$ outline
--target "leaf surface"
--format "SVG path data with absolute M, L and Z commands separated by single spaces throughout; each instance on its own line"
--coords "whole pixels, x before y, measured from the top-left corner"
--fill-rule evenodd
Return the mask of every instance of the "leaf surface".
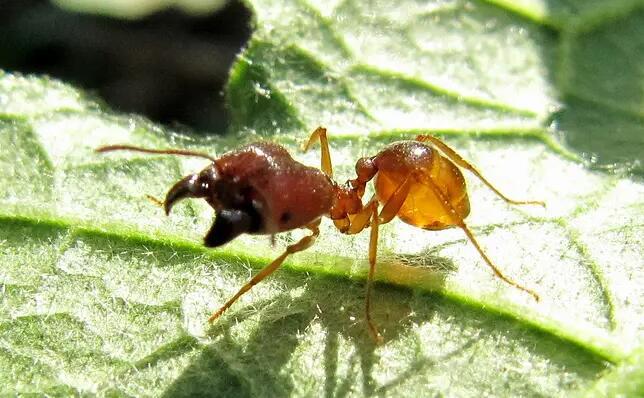
M 455 1 L 417 2 L 329 2 L 326 9 L 306 1 L 252 1 L 256 19 L 255 35 L 232 69 L 227 93 L 233 124 L 227 138 L 205 138 L 174 132 L 134 116 L 118 115 L 97 105 L 75 89 L 47 78 L 0 75 L 0 232 L 0 392 L 42 394 L 272 396 L 348 395 L 547 396 L 594 393 L 637 395 L 642 385 L 628 381 L 641 374 L 644 318 L 642 136 L 644 13 L 636 2 Z M 319 124 L 328 126 L 337 180 L 353 178 L 356 158 L 375 154 L 388 142 L 430 132 L 441 136 L 510 197 L 546 200 L 548 208 L 508 207 L 471 175 L 467 175 L 473 211 L 467 221 L 488 253 L 507 274 L 540 292 L 541 303 L 496 279 L 460 230 L 429 232 L 395 221 L 381 228 L 374 314 L 387 342 L 376 347 L 367 334 L 363 312 L 368 234 L 341 236 L 326 219 L 314 248 L 292 257 L 282 269 L 248 293 L 210 329 L 204 320 L 256 271 L 304 233 L 296 231 L 278 236 L 275 248 L 263 237 L 243 236 L 219 251 L 202 248 L 201 237 L 212 221 L 212 211 L 198 201 L 181 202 L 167 218 L 144 194 L 162 197 L 172 182 L 205 166 L 203 160 L 127 153 L 99 155 L 92 150 L 100 145 L 122 143 L 152 147 L 184 147 L 217 154 L 261 137 L 282 143 L 304 164 L 318 165 L 319 154 L 298 152 L 298 144 Z

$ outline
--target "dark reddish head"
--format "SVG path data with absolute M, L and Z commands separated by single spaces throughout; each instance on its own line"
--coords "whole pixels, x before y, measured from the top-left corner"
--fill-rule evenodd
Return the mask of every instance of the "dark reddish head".
M 318 169 L 306 166 L 294 160 L 283 147 L 270 143 L 254 143 L 223 155 L 199 173 L 186 176 L 174 185 L 169 191 L 164 202 L 165 212 L 169 213 L 173 205 L 178 201 L 185 198 L 204 198 L 216 211 L 215 221 L 205 238 L 205 245 L 211 247 L 223 245 L 243 233 L 258 234 L 273 234 L 305 226 L 329 212 L 333 198 L 334 186 L 331 180 Z
M 295 161 L 283 147 L 274 143 L 260 142 L 242 147 L 215 158 L 203 153 L 179 149 L 150 149 L 126 145 L 114 145 L 97 148 L 98 153 L 123 150 L 157 154 L 166 154 L 203 157 L 213 162 L 201 172 L 186 176 L 172 186 L 162 204 L 167 215 L 177 202 L 186 198 L 203 198 L 215 209 L 216 217 L 213 225 L 205 237 L 205 245 L 209 247 L 221 246 L 243 233 L 260 234 L 273 234 L 307 226 L 329 212 L 336 187 L 330 178 L 317 168 L 309 167 Z
M 222 177 L 217 166 L 214 162 L 199 173 L 186 176 L 175 184 L 168 192 L 164 201 L 165 214 L 169 214 L 175 203 L 186 198 L 204 198 L 216 211 L 215 221 L 205 238 L 205 245 L 209 247 L 215 247 L 223 245 L 243 233 L 258 233 L 262 228 L 263 222 L 260 210 L 261 204 L 248 196 L 248 191 L 244 189 L 232 179 Z

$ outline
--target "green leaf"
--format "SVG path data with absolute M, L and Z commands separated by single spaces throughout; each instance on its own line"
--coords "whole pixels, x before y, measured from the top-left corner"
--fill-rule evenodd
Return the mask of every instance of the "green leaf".
M 256 32 L 232 70 L 227 95 L 233 122 L 228 138 L 205 138 L 175 133 L 134 116 L 118 115 L 100 107 L 72 88 L 46 78 L 0 74 L 0 280 L 0 392 L 45 394 L 282 396 L 341 395 L 553 396 L 573 393 L 635 396 L 641 392 L 642 357 L 644 318 L 642 135 L 643 12 L 634 1 L 555 2 L 519 1 L 401 3 L 344 1 L 324 8 L 302 1 L 256 1 L 251 4 L 256 15 Z M 467 221 L 492 259 L 509 275 L 541 293 L 541 303 L 495 278 L 460 230 L 427 232 L 396 221 L 382 227 L 373 315 L 387 342 L 375 347 L 366 330 L 363 307 L 368 235 L 341 236 L 326 219 L 316 246 L 294 257 L 279 271 L 244 296 L 210 329 L 204 319 L 303 231 L 279 235 L 273 248 L 265 237 L 243 236 L 218 251 L 201 247 L 201 237 L 211 223 L 212 211 L 200 201 L 183 201 L 168 218 L 144 196 L 161 196 L 177 178 L 204 167 L 203 160 L 125 153 L 95 154 L 98 145 L 122 143 L 152 147 L 178 146 L 217 154 L 263 136 L 284 144 L 303 163 L 318 165 L 319 154 L 298 152 L 297 147 L 319 123 L 328 126 L 338 181 L 353 177 L 355 160 L 376 153 L 388 142 L 426 132 L 439 134 L 511 197 L 546 200 L 548 208 L 509 207 L 475 179 L 467 176 L 473 211 Z
M 213 12 L 221 8 L 226 4 L 226 0 L 129 0 L 125 1 L 121 0 L 52 0 L 52 2 L 63 8 L 76 12 L 80 12 L 98 14 L 127 19 L 134 19 L 141 18 L 168 8 L 176 8 L 186 13 L 194 15 L 201 15 Z

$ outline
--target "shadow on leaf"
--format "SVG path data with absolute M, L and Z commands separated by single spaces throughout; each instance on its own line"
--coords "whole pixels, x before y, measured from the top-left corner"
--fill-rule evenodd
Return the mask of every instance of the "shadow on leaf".
M 273 300 L 255 302 L 251 308 L 234 309 L 211 328 L 209 335 L 217 341 L 203 350 L 201 354 L 166 391 L 166 396 L 286 396 L 303 387 L 293 383 L 297 376 L 291 373 L 292 362 L 305 359 L 298 351 L 318 350 L 318 360 L 310 370 L 324 377 L 325 396 L 351 396 L 357 387 L 363 395 L 374 395 L 378 388 L 371 376 L 376 358 L 376 345 L 369 335 L 364 317 L 364 284 L 348 282 L 334 277 L 311 277 L 306 280 L 304 293 L 294 298 L 287 293 L 302 286 L 301 275 L 282 272 L 275 276 L 285 287 L 285 291 Z M 393 341 L 406 334 L 416 320 L 409 306 L 414 296 L 407 290 L 383 287 L 376 284 L 372 303 L 373 315 L 386 341 Z M 242 322 L 251 330 L 247 338 L 233 337 L 236 322 Z M 350 368 L 343 376 L 338 376 L 339 361 Z M 352 347 L 350 358 L 339 358 L 348 346 Z M 422 315 L 424 320 L 431 321 L 431 311 Z M 413 373 L 418 364 L 408 371 Z M 305 395 L 308 391 L 296 391 Z
M 639 175 L 644 173 L 644 86 L 638 83 L 642 81 L 642 65 L 644 61 L 642 25 L 644 27 L 644 10 L 633 12 L 626 17 L 611 21 L 589 32 L 575 33 L 562 33 L 560 39 L 563 43 L 562 61 L 557 69 L 552 69 L 551 79 L 559 84 L 564 108 L 552 116 L 552 127 L 563 132 L 563 138 L 568 146 L 600 168 L 630 170 Z
M 319 395 L 322 391 L 325 397 L 340 397 L 358 395 L 370 396 L 399 391 L 416 378 L 443 372 L 445 367 L 470 362 L 472 357 L 485 350 L 486 340 L 521 341 L 532 349 L 531 355 L 548 358 L 555 366 L 563 366 L 581 373 L 592 379 L 605 365 L 584 351 L 524 326 L 512 320 L 472 308 L 435 295 L 415 294 L 407 289 L 400 289 L 376 284 L 373 305 L 373 317 L 379 326 L 386 342 L 383 347 L 377 347 L 369 335 L 364 318 L 364 285 L 333 277 L 311 276 L 302 282 L 302 274 L 281 271 L 272 278 L 285 290 L 272 299 L 254 302 L 251 306 L 234 308 L 212 327 L 208 334 L 215 342 L 203 348 L 196 358 L 165 391 L 165 397 L 198 396 L 264 396 Z M 432 354 L 426 354 L 427 343 L 419 333 L 421 325 L 432 328 L 449 335 L 439 348 L 431 348 Z M 408 353 L 400 367 L 388 370 L 387 382 L 382 382 L 383 361 L 394 352 L 409 349 Z M 445 319 L 458 319 L 460 329 L 444 331 Z M 526 393 L 537 393 L 539 387 L 525 382 Z M 448 273 L 423 270 L 423 272 L 437 274 L 444 280 Z M 517 372 L 513 377 L 522 378 L 526 376 Z M 295 298 L 291 292 L 302 290 Z M 406 266 L 393 263 L 394 268 Z M 393 266 L 388 262 L 383 268 Z

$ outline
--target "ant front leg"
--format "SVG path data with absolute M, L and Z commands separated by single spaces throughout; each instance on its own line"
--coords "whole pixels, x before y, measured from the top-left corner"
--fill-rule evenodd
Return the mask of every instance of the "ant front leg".
M 428 135 L 418 135 L 415 140 L 422 142 L 430 142 L 440 149 L 449 159 L 458 165 L 470 171 L 495 193 L 507 203 L 515 205 L 523 205 L 527 204 L 534 205 L 539 205 L 545 207 L 545 203 L 542 201 L 535 201 L 531 200 L 527 201 L 519 201 L 508 198 L 502 193 L 479 172 L 475 167 L 465 160 L 455 151 L 438 138 Z
M 328 177 L 333 178 L 333 172 L 328 141 L 326 133 L 327 133 L 327 129 L 323 127 L 318 127 L 311 135 L 308 141 L 302 146 L 302 150 L 306 151 L 318 140 L 320 141 L 321 151 L 321 169 Z
M 284 252 L 272 262 L 265 267 L 248 282 L 230 299 L 219 309 L 210 316 L 208 322 L 212 323 L 238 299 L 255 285 L 274 272 L 284 261 L 289 255 L 305 250 L 311 246 L 312 246 L 319 234 L 319 227 L 320 221 L 319 219 L 305 227 L 312 232 L 311 235 L 303 237 L 301 240 L 294 244 L 288 246 Z

